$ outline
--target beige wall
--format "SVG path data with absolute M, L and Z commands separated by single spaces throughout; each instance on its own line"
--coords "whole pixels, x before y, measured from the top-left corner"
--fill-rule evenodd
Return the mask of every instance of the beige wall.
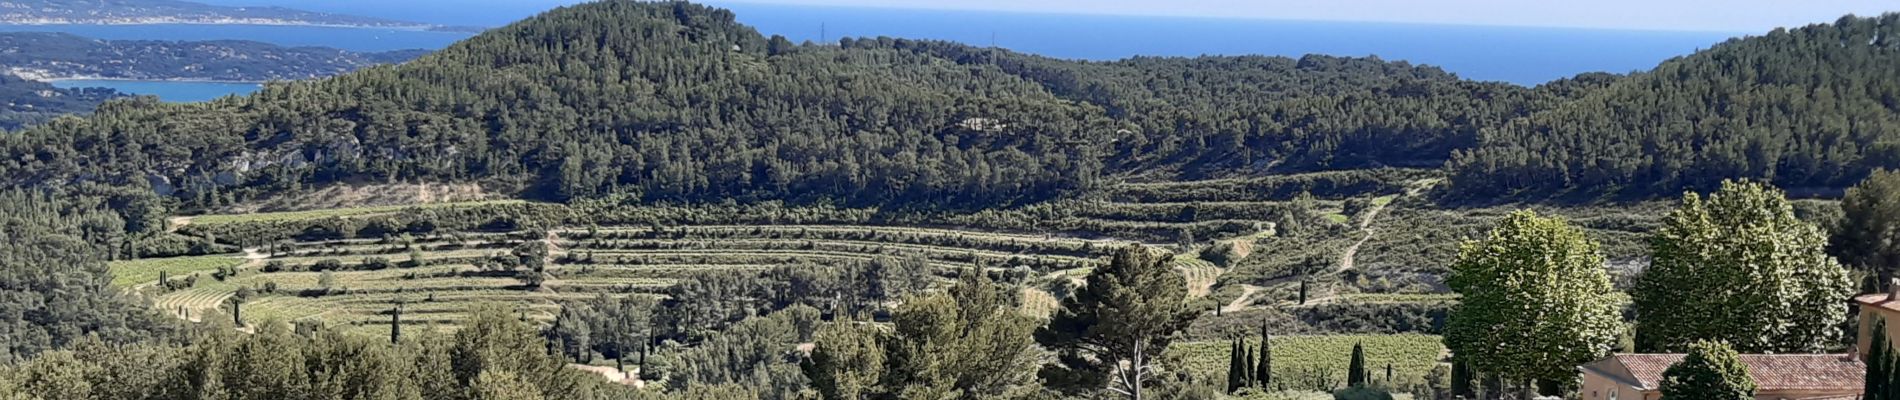
M 1612 391 L 1616 394 L 1615 400 L 1654 400 L 1661 397 L 1659 393 L 1648 395 L 1629 386 L 1590 370 L 1586 370 L 1582 375 L 1582 384 L 1580 393 L 1580 400 L 1610 400 Z
M 1859 308 L 1859 332 L 1856 345 L 1862 359 L 1866 359 L 1872 343 L 1870 332 L 1873 328 L 1876 315 L 1886 322 L 1886 337 L 1895 343 L 1900 343 L 1896 338 L 1900 338 L 1900 311 L 1889 310 L 1883 307 L 1862 304 Z

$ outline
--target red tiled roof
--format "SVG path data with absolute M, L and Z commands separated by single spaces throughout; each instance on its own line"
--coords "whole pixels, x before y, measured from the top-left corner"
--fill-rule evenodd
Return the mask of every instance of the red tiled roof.
M 1889 301 L 1891 295 L 1886 293 L 1875 293 L 1871 294 L 1865 294 L 1856 296 L 1853 300 L 1858 304 L 1874 306 L 1893 311 L 1900 311 L 1900 301 Z
M 1774 355 L 1744 354 L 1739 357 L 1760 390 L 1835 390 L 1860 389 L 1864 384 L 1865 365 L 1849 355 L 1837 354 L 1794 354 Z M 1645 390 L 1658 388 L 1664 371 L 1670 366 L 1683 359 L 1683 354 L 1618 354 L 1610 358 L 1626 367 Z

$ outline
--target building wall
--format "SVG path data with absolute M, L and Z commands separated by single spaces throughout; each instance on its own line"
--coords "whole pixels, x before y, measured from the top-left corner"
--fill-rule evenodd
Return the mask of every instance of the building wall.
M 1856 345 L 1862 359 L 1866 359 L 1871 349 L 1873 335 L 1871 335 L 1876 315 L 1886 322 L 1886 337 L 1893 343 L 1900 343 L 1900 326 L 1900 311 L 1891 310 L 1884 307 L 1862 304 L 1859 308 L 1859 332 Z
M 1582 384 L 1580 392 L 1580 400 L 1654 400 L 1660 398 L 1660 393 L 1650 396 L 1628 385 L 1595 372 L 1586 370 L 1582 375 Z M 1616 397 L 1611 397 L 1613 392 Z

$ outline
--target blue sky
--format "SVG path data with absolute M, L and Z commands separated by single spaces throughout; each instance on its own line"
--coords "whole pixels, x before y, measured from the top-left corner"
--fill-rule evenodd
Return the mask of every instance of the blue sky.
M 1349 21 L 1695 31 L 1758 33 L 1773 29 L 1832 21 L 1844 14 L 1874 15 L 1887 11 L 1900 11 L 1900 1 L 1888 0 L 704 0 L 710 4 L 752 3 L 1034 12 Z M 436 23 L 479 25 L 500 25 L 559 5 L 578 3 L 582 0 L 324 0 L 201 0 L 210 3 L 229 5 L 277 5 L 325 11 L 396 16 Z
M 1778 27 L 1793 27 L 1819 22 L 1831 22 L 1845 14 L 1875 15 L 1888 11 L 1900 11 L 1900 1 L 1876 0 L 732 0 L 757 3 L 994 10 L 1037 12 L 1069 12 L 1128 15 L 1149 15 L 1448 24 L 1742 32 L 1763 32 Z

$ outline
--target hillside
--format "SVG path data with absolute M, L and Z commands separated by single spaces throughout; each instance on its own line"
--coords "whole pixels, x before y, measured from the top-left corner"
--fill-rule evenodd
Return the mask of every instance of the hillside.
M 517 182 L 523 196 L 550 199 L 595 197 L 618 188 L 655 200 L 830 200 L 853 204 L 915 204 L 975 208 L 1054 198 L 1098 185 L 1107 177 L 1139 171 L 1161 179 L 1389 165 L 1434 165 L 1475 140 L 1478 130 L 1550 101 L 1537 92 L 1505 84 L 1465 82 L 1434 68 L 1369 59 L 1253 57 L 1131 60 L 1117 63 L 1078 63 L 955 44 L 894 39 L 846 40 L 839 46 L 796 46 L 737 24 L 729 12 L 682 3 L 606 2 L 562 9 L 481 35 L 403 66 L 372 69 L 328 80 L 270 87 L 249 98 L 198 105 L 114 108 L 84 123 L 29 133 L 11 147 L 71 149 L 44 153 L 35 164 L 0 167 L 12 183 L 56 182 L 84 176 L 118 181 L 156 179 L 173 181 L 193 203 L 235 201 L 299 185 L 319 185 L 354 177 L 393 180 L 477 180 Z M 112 136 L 143 144 L 109 160 L 82 156 L 87 137 Z M 180 152 L 200 155 L 193 158 L 155 157 Z M 166 124 L 127 124 L 162 119 Z
M 136 24 L 221 24 L 298 25 L 424 29 L 435 27 L 428 24 L 306 11 L 277 7 L 229 7 L 175 0 L 0 0 L 0 23 L 41 25 L 50 24 L 88 24 L 111 25 Z
M 37 125 L 65 115 L 89 113 L 105 100 L 126 96 L 110 89 L 98 88 L 84 88 L 62 89 L 43 82 L 34 81 L 7 74 L 0 74 L 0 102 L 4 102 L 4 108 L 0 110 L 0 130 L 13 131 L 29 126 Z
M 1161 358 L 1171 380 L 1217 386 L 1224 347 L 1270 330 L 1278 383 L 1325 392 L 1339 386 L 1353 346 L 1392 372 L 1380 384 L 1419 395 L 1444 390 L 1446 314 L 1462 301 L 1445 279 L 1459 246 L 1520 208 L 1563 218 L 1601 248 L 1609 275 L 1621 289 L 1650 262 L 1650 241 L 1674 204 L 1663 200 L 1716 177 L 1768 177 L 1785 187 L 1835 190 L 1871 168 L 1900 162 L 1876 157 L 1895 113 L 1886 90 L 1895 80 L 1884 33 L 1832 42 L 1793 38 L 1889 27 L 1894 15 L 1744 38 L 1636 75 L 1587 74 L 1533 88 L 1466 80 L 1427 65 L 1330 56 L 1151 58 L 1086 63 L 945 42 L 863 37 L 810 45 L 761 35 L 727 11 L 680 2 L 603 1 L 551 11 L 410 61 L 315 80 L 273 84 L 253 96 L 190 104 L 113 100 L 91 115 L 0 136 L 0 203 L 30 211 L 7 217 L 4 262 L 60 261 L 79 279 L 46 279 L 64 265 L 6 265 L 0 282 L 27 310 L 58 288 L 57 308 L 95 302 L 106 308 L 7 321 L 36 336 L 5 354 L 28 357 L 71 346 L 91 333 L 68 325 L 98 326 L 106 343 L 157 342 L 138 351 L 181 353 L 173 343 L 193 343 L 193 357 L 259 353 L 249 343 L 388 349 L 378 360 L 460 375 L 398 377 L 441 386 L 418 398 L 460 398 L 475 376 L 458 357 L 513 354 L 546 382 L 575 366 L 602 369 L 634 364 L 645 395 L 711 398 L 804 398 L 818 384 L 801 372 L 799 351 L 850 329 L 934 320 L 893 315 L 942 309 L 945 321 L 998 318 L 914 343 L 961 343 L 959 331 L 1012 333 L 1026 341 L 1090 286 L 1099 272 L 1144 264 L 1147 287 L 1185 311 Z M 1836 201 L 1803 199 L 1787 208 L 1823 228 L 1845 215 Z M 1741 155 L 1777 154 L 1760 175 L 1710 166 Z M 1813 132 L 1779 119 L 1808 116 L 1866 129 Z M 1809 104 L 1793 82 L 1802 81 L 1855 95 Z M 155 367 L 170 377 L 224 371 L 180 360 Z M 290 377 L 325 363 L 258 363 Z M 1750 56 L 1798 67 L 1760 67 L 1778 77 L 1749 73 Z M 496 350 L 465 350 L 470 340 L 500 341 Z M 40 368 L 91 352 L 41 357 Z M 1739 114 L 1716 125 L 1695 125 L 1723 112 Z M 165 330 L 172 322 L 208 340 Z M 876 335 L 862 343 L 912 343 Z
M 231 40 L 205 41 L 97 40 L 69 34 L 23 32 L 19 33 L 0 33 L 0 66 L 14 74 L 36 79 L 107 78 L 105 79 L 259 81 L 308 79 L 339 74 L 375 65 L 404 62 L 422 55 L 427 51 L 413 50 L 373 53 L 361 53 L 321 47 L 283 47 L 260 42 Z
M 1900 167 L 1900 13 L 1876 18 L 1844 17 L 1835 23 L 1779 30 L 1760 36 L 1735 39 L 1698 53 L 1668 61 L 1653 70 L 1617 81 L 1604 90 L 1492 129 L 1477 146 L 1461 152 L 1449 166 L 1455 191 L 1471 197 L 1504 196 L 1537 197 L 1575 195 L 1586 198 L 1607 194 L 1638 198 L 1675 193 L 1686 188 L 1709 190 L 1726 177 L 1766 180 L 1799 192 L 1833 194 L 1865 177 L 1872 169 Z

